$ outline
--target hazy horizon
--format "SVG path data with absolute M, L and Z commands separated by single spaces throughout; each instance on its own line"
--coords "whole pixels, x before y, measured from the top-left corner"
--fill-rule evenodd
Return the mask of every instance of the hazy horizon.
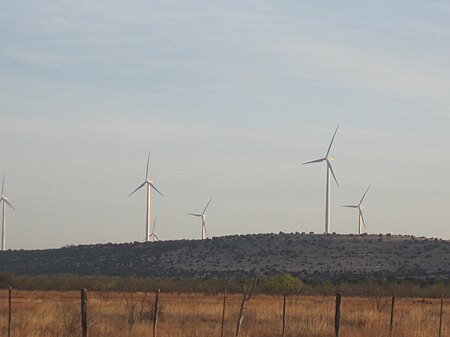
M 450 6 L 447 2 L 389 1 L 297 2 L 288 1 L 277 3 L 263 1 L 217 3 L 172 1 L 136 2 L 107 1 L 56 4 L 52 2 L 0 4 L 0 84 L 1 120 L 0 173 L 6 173 L 6 193 L 16 210 L 7 209 L 7 248 L 20 249 L 58 247 L 70 244 L 142 241 L 145 236 L 145 193 L 141 190 L 128 199 L 128 194 L 144 181 L 147 153 L 151 151 L 150 176 L 164 196 L 153 194 L 152 215 L 158 215 L 157 234 L 161 240 L 201 237 L 201 222 L 185 213 L 201 211 L 210 197 L 214 198 L 208 210 L 207 236 L 274 232 L 324 232 L 325 193 L 325 164 L 302 166 L 303 162 L 323 157 L 337 124 L 341 124 L 331 154 L 337 159 L 332 163 L 341 188 L 332 185 L 331 230 L 340 233 L 357 233 L 357 211 L 340 207 L 358 202 L 368 185 L 373 185 L 366 198 L 364 213 L 368 233 L 406 234 L 450 239 L 450 191 L 450 94 Z

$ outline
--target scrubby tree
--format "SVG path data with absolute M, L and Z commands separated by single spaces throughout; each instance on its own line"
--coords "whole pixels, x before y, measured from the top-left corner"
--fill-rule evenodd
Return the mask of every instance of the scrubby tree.
M 285 291 L 292 294 L 300 291 L 303 286 L 303 282 L 299 279 L 293 276 L 289 273 L 284 273 L 284 274 L 268 277 L 261 280 L 260 287 L 263 292 L 277 294 L 281 293 Z

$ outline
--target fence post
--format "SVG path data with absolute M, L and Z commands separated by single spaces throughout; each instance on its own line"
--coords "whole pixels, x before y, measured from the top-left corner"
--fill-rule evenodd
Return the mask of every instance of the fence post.
M 82 290 L 81 288 L 81 315 L 82 333 L 82 337 L 87 337 L 87 291 L 84 287 Z
M 282 330 L 282 337 L 285 337 L 286 323 L 286 298 L 287 296 L 285 290 L 283 293 L 283 313 Z
M 156 337 L 157 335 L 157 329 L 158 317 L 159 303 L 159 299 L 160 289 L 157 289 L 156 293 L 155 291 L 155 303 L 153 321 L 153 337 Z
M 442 328 L 443 312 L 443 305 L 444 299 L 444 295 L 442 292 L 441 296 L 440 311 L 439 332 L 439 337 L 443 336 L 442 335 Z
M 8 337 L 11 337 L 12 325 L 12 286 L 10 286 L 8 290 L 9 290 L 8 293 Z
M 227 296 L 227 292 L 226 289 L 224 293 L 223 304 L 222 318 L 221 327 L 221 337 L 223 337 L 224 327 L 225 316 L 226 310 L 226 302 Z
M 395 298 L 395 292 L 392 296 L 391 310 L 390 325 L 390 337 L 394 336 L 393 335 L 394 318 L 394 314 Z
M 340 311 L 341 303 L 341 299 L 342 295 L 339 291 L 336 295 L 336 301 L 335 320 L 335 335 L 336 337 L 340 337 L 340 331 L 341 313 L 341 309 Z

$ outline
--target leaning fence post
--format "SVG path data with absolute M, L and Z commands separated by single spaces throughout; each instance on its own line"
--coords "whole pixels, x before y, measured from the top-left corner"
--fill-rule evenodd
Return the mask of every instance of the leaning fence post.
M 159 303 L 159 299 L 160 289 L 157 289 L 156 293 L 155 291 L 155 303 L 153 321 L 153 337 L 156 337 L 157 335 L 157 331 L 158 315 Z
M 440 311 L 439 332 L 439 337 L 443 336 L 442 335 L 442 328 L 443 312 L 443 305 L 444 299 L 444 295 L 442 292 L 441 296 Z
M 392 296 L 391 310 L 390 325 L 390 337 L 394 336 L 393 335 L 394 318 L 394 314 L 395 298 L 395 292 Z
M 336 337 L 340 337 L 340 330 L 341 314 L 340 309 L 341 303 L 341 299 L 342 295 L 339 291 L 336 295 L 336 301 L 335 320 L 335 335 Z
M 221 327 L 221 337 L 223 337 L 224 327 L 225 316 L 226 310 L 226 302 L 227 296 L 227 292 L 226 289 L 224 293 L 223 304 L 222 318 Z
M 283 293 L 283 309 L 282 332 L 282 337 L 285 337 L 286 323 L 286 298 L 287 296 L 285 290 Z
M 10 285 L 8 293 L 8 337 L 11 337 L 12 325 L 12 288 Z
M 84 287 L 82 290 L 81 288 L 81 315 L 82 333 L 82 337 L 87 337 L 87 291 Z

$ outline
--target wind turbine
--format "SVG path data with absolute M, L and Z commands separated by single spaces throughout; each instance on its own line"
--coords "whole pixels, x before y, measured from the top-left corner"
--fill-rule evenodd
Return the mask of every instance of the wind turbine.
M 341 207 L 356 208 L 357 208 L 359 212 L 359 234 L 360 236 L 363 232 L 362 224 L 364 227 L 365 230 L 366 228 L 362 210 L 364 207 L 362 204 L 363 201 L 365 197 L 371 186 L 372 185 L 369 185 L 362 197 L 360 201 L 357 205 L 344 205 Z
M 153 222 L 153 227 L 152 231 L 150 235 L 151 239 L 151 242 L 154 242 L 156 238 L 157 241 L 159 241 L 159 239 L 156 233 L 155 234 L 156 221 L 156 217 L 155 215 L 154 224 Z
M 164 195 L 154 186 L 153 181 L 149 179 L 149 164 L 150 154 L 149 152 L 147 162 L 146 177 L 144 182 L 140 185 L 132 192 L 129 195 L 129 197 L 133 194 L 140 189 L 145 186 L 147 187 L 147 200 L 146 221 L 146 242 L 150 242 L 150 233 L 151 211 L 151 189 L 153 189 L 159 194 L 162 196 Z
M 199 217 L 201 217 L 202 221 L 202 240 L 206 239 L 206 234 L 207 236 L 206 229 L 206 218 L 207 216 L 206 211 L 208 207 L 212 200 L 212 196 L 201 214 L 198 214 L 188 213 L 188 215 Z
M 1 204 L 2 202 L 2 212 L 3 210 L 2 217 L 2 240 L 1 251 L 4 251 L 6 248 L 6 205 L 7 205 L 13 209 L 15 209 L 8 200 L 8 199 L 5 195 L 4 191 L 5 175 L 3 176 L 2 187 L 2 191 L 0 201 Z
M 330 171 L 338 187 L 339 185 L 332 167 L 331 162 L 334 158 L 329 155 L 331 150 L 332 145 L 339 127 L 339 124 L 334 133 L 332 138 L 325 156 L 322 158 L 315 160 L 303 163 L 303 165 L 314 163 L 324 162 L 325 161 L 327 165 L 327 171 L 326 194 L 326 198 L 325 219 L 325 233 L 330 235 L 331 231 L 330 208 Z

